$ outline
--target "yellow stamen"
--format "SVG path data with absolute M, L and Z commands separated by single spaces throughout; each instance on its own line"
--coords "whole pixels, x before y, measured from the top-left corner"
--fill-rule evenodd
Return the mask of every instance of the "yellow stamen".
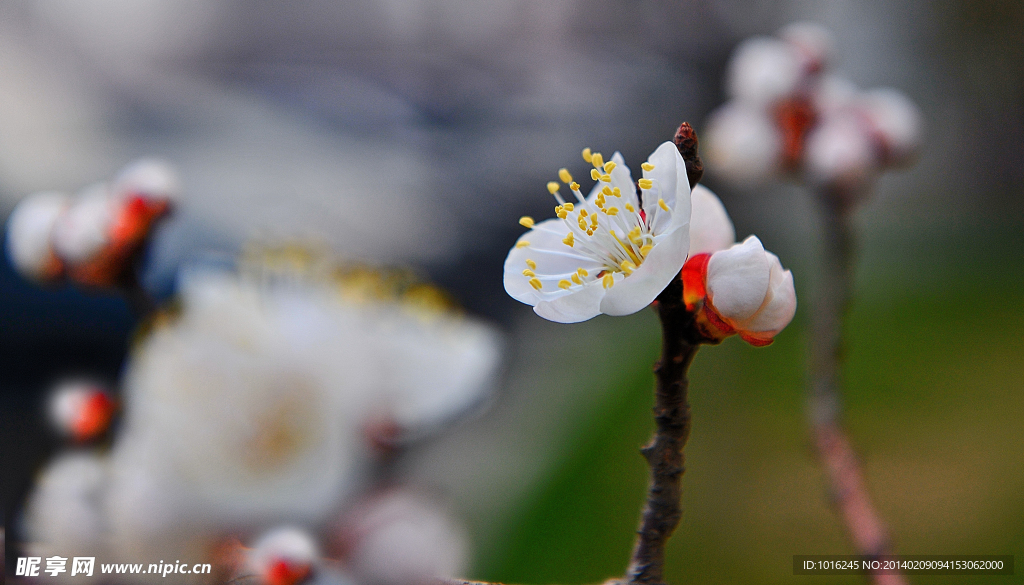
M 580 214 L 581 217 L 585 217 L 588 215 L 588 211 L 585 209 L 581 209 Z
M 540 290 L 543 286 L 541 281 L 538 278 L 534 277 L 528 281 L 531 286 L 537 290 Z
M 596 214 L 593 214 L 589 217 L 591 217 L 591 227 L 592 229 L 596 229 L 598 225 L 598 218 Z
M 587 224 L 586 220 L 582 217 L 580 217 L 578 221 L 581 230 L 586 230 L 587 228 Z
M 537 266 L 535 261 L 532 260 L 532 259 L 528 259 L 524 262 L 530 267 L 528 268 L 535 270 Z
M 590 273 L 586 270 L 581 267 L 577 269 L 577 273 L 582 277 L 586 277 Z
M 559 184 L 556 182 L 552 181 L 547 183 L 547 188 L 550 194 L 553 195 L 558 192 L 559 188 Z
M 621 190 L 619 187 L 615 187 L 612 194 L 617 197 L 621 197 Z
M 524 216 L 519 219 L 519 224 L 527 228 L 532 228 L 535 223 L 532 217 Z
M 656 166 L 648 162 L 644 162 L 641 166 L 644 171 L 650 171 L 654 169 L 655 167 Z
M 581 285 L 582 284 L 582 280 L 581 280 L 579 275 L 574 273 L 571 278 L 574 283 L 577 284 Z
M 619 239 L 614 230 L 610 230 L 610 234 L 634 262 L 624 261 L 622 262 L 629 262 L 633 269 L 642 262 L 636 255 L 632 249 L 632 247 L 627 245 Z M 631 272 L 624 267 L 623 267 L 623 269 L 628 276 Z
M 652 180 L 644 178 L 638 180 L 638 184 L 641 189 L 651 189 L 653 185 Z
M 522 273 L 523 275 L 528 277 L 532 277 L 536 276 L 535 272 L 529 269 L 525 269 Z
M 592 180 L 596 181 L 600 180 L 601 175 L 597 169 L 591 169 L 591 176 Z
M 612 216 L 617 215 L 618 211 L 619 211 L 618 208 L 612 207 L 606 210 L 607 214 Z
M 591 149 L 589 148 L 585 148 L 582 152 L 582 156 L 586 163 L 591 163 L 592 159 Z
M 665 199 L 659 199 L 658 202 L 659 207 L 665 211 L 670 211 L 669 207 L 667 205 L 664 200 Z
M 635 208 L 629 203 L 627 203 L 626 202 L 625 207 L 627 211 L 632 213 L 635 212 Z
M 564 209 L 560 207 L 556 209 L 556 216 L 561 219 L 565 219 L 569 213 Z
M 564 209 L 570 212 L 574 211 L 574 204 L 572 203 L 565 203 L 563 206 Z
M 631 275 L 632 271 L 636 269 L 636 265 L 632 262 L 625 259 L 620 265 L 620 267 L 627 276 Z
M 517 248 L 521 248 L 529 246 L 531 244 L 527 241 L 523 240 L 516 243 L 515 247 Z
M 646 257 L 653 248 L 654 247 L 652 244 L 648 244 L 641 247 L 640 252 L 642 256 Z
M 568 289 L 573 285 L 567 280 L 560 280 L 558 284 L 559 287 L 563 289 Z
M 564 244 L 570 247 L 574 247 L 574 234 L 570 231 L 567 236 L 562 240 Z
M 580 185 L 578 183 L 574 182 L 570 184 L 570 189 L 573 191 L 579 191 L 580 187 Z
M 607 196 L 609 196 L 613 195 L 613 190 L 607 185 L 602 188 L 601 193 L 602 193 Z
M 603 288 L 607 289 L 612 287 L 614 284 L 614 278 L 612 274 L 607 274 L 603 277 L 602 282 Z
M 588 236 L 593 236 L 594 232 L 593 229 L 587 229 L 587 232 Z
M 605 174 L 601 175 L 601 181 L 608 183 L 610 183 L 611 179 L 611 178 L 610 174 Z
M 631 242 L 635 244 L 639 244 L 641 240 L 640 236 L 641 230 L 639 227 L 635 227 L 628 233 L 628 237 Z
M 615 162 L 609 161 L 603 165 L 604 172 L 607 173 L 611 173 L 613 169 L 617 166 Z
M 602 157 L 601 153 L 593 153 L 591 163 L 594 165 L 595 169 L 603 167 L 604 163 L 603 157 Z
M 572 176 L 566 168 L 562 168 L 558 170 L 559 178 L 566 184 L 572 183 Z

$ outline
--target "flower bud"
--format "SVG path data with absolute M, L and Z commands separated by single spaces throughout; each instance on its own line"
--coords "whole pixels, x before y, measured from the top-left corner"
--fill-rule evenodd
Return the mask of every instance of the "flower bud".
M 864 190 L 876 176 L 879 170 L 879 153 L 871 135 L 870 130 L 858 115 L 849 111 L 842 111 L 829 116 L 808 134 L 806 146 L 805 167 L 808 179 L 813 185 L 839 188 L 848 193 L 858 193 Z
M 93 384 L 82 382 L 70 382 L 59 386 L 51 397 L 49 403 L 51 419 L 61 432 L 81 442 L 97 438 L 107 431 L 117 407 L 115 402 L 104 389 Z
M 805 72 L 812 73 L 820 71 L 826 67 L 833 54 L 835 42 L 833 34 L 823 26 L 810 22 L 797 22 L 786 26 L 779 31 L 779 36 L 795 49 Z
M 754 345 L 767 345 L 794 317 L 796 306 L 795 291 L 791 272 L 783 269 L 778 257 L 764 250 L 757 236 L 750 236 L 745 241 L 730 248 L 713 254 L 708 261 L 705 285 L 707 293 L 705 308 L 712 323 L 725 335 L 736 332 L 746 341 Z
M 712 112 L 707 124 L 704 157 L 711 172 L 736 183 L 755 183 L 768 178 L 778 170 L 781 153 L 781 139 L 774 122 L 763 110 L 733 101 Z
M 735 240 L 735 232 L 734 227 L 721 201 L 710 189 L 698 184 L 694 188 L 691 194 L 690 247 L 689 253 L 691 257 L 698 254 L 711 253 L 731 247 Z
M 318 555 L 316 542 L 304 531 L 293 527 L 281 527 L 268 532 L 255 543 L 248 556 L 249 569 L 255 573 L 263 585 L 294 585 L 305 580 L 309 575 Z
M 920 146 L 922 127 L 921 115 L 915 104 L 901 92 L 890 88 L 879 88 L 864 92 L 858 101 L 858 106 L 864 113 L 883 146 L 883 159 L 885 164 L 892 165 L 905 164 L 913 158 Z
M 790 44 L 774 38 L 764 37 L 752 37 L 742 42 L 736 50 L 729 64 L 727 75 L 727 86 L 729 94 L 736 98 L 753 104 L 768 105 L 779 99 L 792 93 L 796 90 L 803 77 L 800 54 Z
M 19 203 L 9 217 L 7 225 L 7 251 L 13 266 L 25 277 L 43 282 L 54 281 L 62 275 L 64 265 L 55 254 L 51 242 L 51 238 L 55 225 L 70 203 L 70 198 L 62 193 L 54 192 L 43 192 L 28 196 Z
M 56 222 L 53 234 L 53 243 L 56 254 L 63 260 L 72 266 L 83 264 L 94 258 L 110 241 L 109 231 L 117 211 L 117 204 L 110 196 L 106 184 L 98 183 L 83 190 Z
M 152 199 L 162 199 L 175 200 L 180 197 L 182 191 L 181 182 L 176 170 L 170 163 L 159 159 L 150 158 L 136 159 L 124 167 L 114 178 L 111 186 L 114 193 L 121 195 L 142 195 Z

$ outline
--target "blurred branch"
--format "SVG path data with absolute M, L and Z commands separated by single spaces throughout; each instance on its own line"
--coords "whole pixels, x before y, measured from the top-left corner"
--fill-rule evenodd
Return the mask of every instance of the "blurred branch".
M 875 509 L 867 490 L 859 460 L 841 423 L 841 368 L 843 361 L 843 323 L 850 301 L 852 287 L 853 247 L 849 198 L 836 190 L 819 192 L 823 223 L 819 289 L 812 313 L 809 364 L 808 410 L 818 456 L 827 475 L 834 504 L 858 553 L 864 555 L 893 554 L 887 528 Z M 874 583 L 895 585 L 907 583 L 901 575 L 872 575 Z

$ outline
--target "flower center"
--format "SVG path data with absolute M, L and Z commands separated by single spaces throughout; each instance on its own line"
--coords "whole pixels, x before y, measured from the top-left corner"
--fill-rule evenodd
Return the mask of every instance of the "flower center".
M 565 168 L 559 169 L 559 178 L 574 195 L 576 202 L 567 202 L 560 193 L 561 184 L 554 181 L 547 183 L 548 192 L 556 199 L 555 215 L 565 224 L 567 231 L 562 243 L 581 255 L 599 264 L 600 270 L 586 270 L 581 266 L 572 274 L 558 281 L 558 288 L 567 289 L 601 279 L 604 287 L 609 288 L 615 284 L 615 274 L 622 273 L 625 278 L 639 267 L 656 244 L 654 226 L 669 222 L 655 222 L 659 215 L 671 215 L 671 210 L 662 198 L 645 210 L 637 197 L 641 192 L 647 200 L 646 192 L 654 188 L 654 181 L 647 174 L 655 168 L 649 161 L 642 164 L 644 177 L 636 181 L 637 188 L 613 185 L 612 173 L 618 165 L 612 161 L 605 162 L 600 153 L 592 153 L 588 147 L 582 153 L 584 160 L 592 164 L 591 177 L 601 187 L 591 199 L 584 198 L 579 185 Z M 543 282 L 538 276 L 536 262 L 528 259 L 523 274 L 537 291 L 543 289 Z M 525 216 L 519 220 L 522 226 L 533 229 L 535 221 Z M 517 246 L 528 246 L 529 242 L 521 241 Z M 620 175 L 618 183 L 624 183 Z

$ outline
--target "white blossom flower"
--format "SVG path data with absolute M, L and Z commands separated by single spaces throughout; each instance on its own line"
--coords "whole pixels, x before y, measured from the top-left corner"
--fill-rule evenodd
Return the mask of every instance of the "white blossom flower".
M 805 147 L 804 162 L 806 174 L 810 184 L 840 187 L 845 193 L 862 193 L 877 175 L 879 168 L 878 152 L 872 136 L 860 115 L 850 110 L 843 110 L 829 116 L 808 133 Z
M 256 575 L 263 585 L 294 585 L 306 579 L 312 570 L 319 556 L 317 544 L 309 534 L 301 529 L 289 526 L 276 528 L 262 535 L 247 553 L 246 558 L 247 570 Z
M 345 548 L 344 555 L 347 566 L 361 583 L 369 585 L 422 585 L 437 578 L 460 576 L 466 569 L 469 556 L 469 542 L 464 529 L 439 504 L 406 489 L 392 489 L 354 506 L 343 519 L 340 529 Z
M 707 122 L 704 151 L 708 169 L 735 182 L 751 184 L 762 181 L 775 174 L 781 169 L 782 136 L 771 118 L 762 110 L 740 101 L 732 101 L 713 111 Z
M 754 104 L 768 105 L 795 91 L 802 80 L 804 74 L 800 55 L 792 45 L 778 39 L 769 37 L 753 37 L 745 40 L 737 47 L 729 64 L 727 74 L 727 90 L 732 97 Z
M 72 201 L 66 194 L 55 192 L 41 192 L 29 196 L 18 203 L 8 219 L 7 226 L 7 250 L 13 266 L 25 277 L 44 282 L 56 280 L 63 274 L 63 264 L 54 252 L 51 238 L 55 225 Z
M 47 556 L 57 554 L 68 557 L 103 555 L 106 551 L 104 536 L 105 522 L 102 509 L 102 493 L 107 480 L 109 463 L 104 457 L 91 453 L 75 453 L 60 456 L 50 463 L 40 475 L 26 505 L 25 521 L 27 546 L 34 554 Z
M 587 320 L 599 314 L 624 315 L 636 312 L 649 305 L 679 272 L 686 258 L 689 240 L 690 188 L 684 163 L 674 143 L 666 142 L 657 148 L 642 166 L 643 177 L 634 185 L 630 171 L 619 152 L 606 163 L 600 154 L 584 150 L 584 158 L 595 166 L 590 175 L 597 183 L 585 199 L 567 170 L 561 169 L 559 176 L 575 195 L 575 202 L 566 202 L 561 196 L 558 183 L 549 183 L 548 188 L 559 204 L 555 209 L 557 218 L 534 224 L 533 218 L 525 217 L 520 222 L 531 230 L 521 236 L 506 258 L 504 269 L 504 288 L 516 300 L 533 306 L 537 314 L 552 321 L 569 323 Z M 637 185 L 642 195 L 637 197 Z
M 920 146 L 923 123 L 920 112 L 914 103 L 902 93 L 890 88 L 877 88 L 865 92 L 859 97 L 858 105 L 870 123 L 875 135 L 881 140 L 884 149 L 883 158 L 884 164 L 893 165 L 905 164 L 913 158 Z
M 61 432 L 79 441 L 86 441 L 97 437 L 107 431 L 116 408 L 116 404 L 108 392 L 97 384 L 81 381 L 69 381 L 57 386 L 49 400 L 49 412 L 51 420 Z
M 792 320 L 796 309 L 795 291 L 791 272 L 783 269 L 779 260 L 775 255 L 765 251 L 757 236 L 750 236 L 743 242 L 711 255 L 706 267 L 706 286 L 707 297 L 705 305 L 714 324 L 725 334 L 737 333 L 745 340 L 754 345 L 767 345 Z
M 711 253 L 728 248 L 735 242 L 735 230 L 732 222 L 724 206 L 718 197 L 708 188 L 698 183 L 693 189 L 691 196 L 691 207 L 689 256 L 706 253 Z

